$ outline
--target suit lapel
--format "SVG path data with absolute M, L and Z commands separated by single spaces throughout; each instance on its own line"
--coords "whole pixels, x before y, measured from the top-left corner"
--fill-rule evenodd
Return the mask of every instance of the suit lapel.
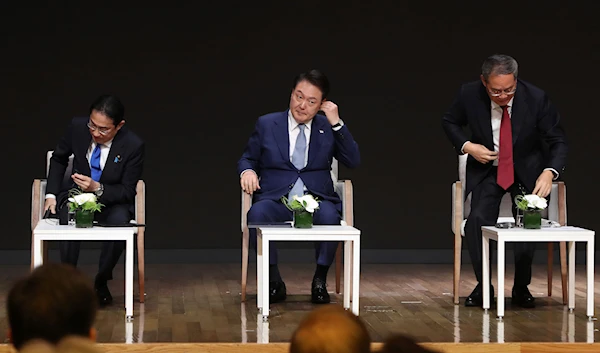
M 274 121 L 273 130 L 274 137 L 277 145 L 279 149 L 283 160 L 287 161 L 289 165 L 293 166 L 290 160 L 289 153 L 290 146 L 289 145 L 288 119 L 288 110 L 287 112 L 282 113 L 281 117 Z
M 106 176 L 110 176 L 114 171 L 117 165 L 120 161 L 123 153 L 123 148 L 125 141 L 124 136 L 126 132 L 122 128 L 115 136 L 111 145 L 107 159 L 101 175 L 100 181 L 104 180 Z
M 318 152 L 323 141 L 323 134 L 320 133 L 319 130 L 324 130 L 324 122 L 316 116 L 312 121 L 308 155 L 307 167 L 315 160 L 315 156 Z
M 491 122 L 491 101 L 486 91 L 485 87 L 482 83 L 479 96 L 480 104 L 478 104 L 479 110 L 478 114 L 481 118 L 479 120 L 481 130 L 485 139 L 484 144 L 487 148 L 493 151 L 494 147 L 493 136 Z
M 528 114 L 528 109 L 523 92 L 519 92 L 519 88 L 518 87 L 513 100 L 511 119 L 513 146 L 516 142 L 519 134 L 521 130 L 522 125 L 525 119 Z

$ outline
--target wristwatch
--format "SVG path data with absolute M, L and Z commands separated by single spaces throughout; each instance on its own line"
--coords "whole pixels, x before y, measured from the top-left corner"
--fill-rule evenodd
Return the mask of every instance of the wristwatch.
M 94 192 L 97 197 L 101 197 L 103 193 L 104 189 L 104 186 L 101 182 L 99 185 L 99 188 Z
M 339 123 L 337 123 L 334 125 L 332 125 L 332 129 L 339 128 L 337 127 L 342 127 L 344 124 L 342 120 L 340 118 L 338 122 Z

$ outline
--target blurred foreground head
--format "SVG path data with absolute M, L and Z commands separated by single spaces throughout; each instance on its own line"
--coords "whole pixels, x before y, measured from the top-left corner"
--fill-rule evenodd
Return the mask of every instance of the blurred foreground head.
M 307 315 L 302 321 L 292 337 L 290 348 L 290 353 L 366 353 L 370 352 L 370 348 L 371 340 L 368 332 L 363 322 L 355 315 L 350 311 L 346 311 L 342 306 L 332 304 L 318 308 Z
M 20 349 L 27 342 L 33 340 L 42 340 L 55 345 L 63 338 L 69 336 L 80 336 L 95 340 L 96 332 L 93 327 L 97 310 L 97 299 L 91 283 L 83 274 L 70 265 L 58 264 L 46 264 L 35 269 L 31 274 L 15 283 L 8 295 L 7 302 L 7 313 L 9 324 L 9 337 L 16 349 Z

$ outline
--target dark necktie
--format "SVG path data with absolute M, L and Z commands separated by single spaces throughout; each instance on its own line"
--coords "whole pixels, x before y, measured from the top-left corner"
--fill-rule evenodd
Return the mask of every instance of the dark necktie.
M 497 184 L 501 187 L 506 190 L 514 183 L 513 147 L 512 144 L 512 133 L 511 120 L 508 111 L 508 106 L 502 106 L 503 111 L 500 129 L 499 156 L 497 175 Z

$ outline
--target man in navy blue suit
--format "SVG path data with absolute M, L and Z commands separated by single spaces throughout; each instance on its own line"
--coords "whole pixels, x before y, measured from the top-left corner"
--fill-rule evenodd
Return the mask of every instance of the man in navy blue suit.
M 253 204 L 247 215 L 248 223 L 262 223 L 287 221 L 292 219 L 292 212 L 282 203 L 281 198 L 285 196 L 290 198 L 294 195 L 312 194 L 320 200 L 320 206 L 314 215 L 314 224 L 327 225 L 341 224 L 341 200 L 335 192 L 330 172 L 333 157 L 349 168 L 357 167 L 360 162 L 359 149 L 348 128 L 340 118 L 337 105 L 326 99 L 329 92 L 329 82 L 326 76 L 318 70 L 311 70 L 296 77 L 293 83 L 288 110 L 261 116 L 258 120 L 238 165 L 241 186 L 244 192 L 253 195 Z M 335 256 L 337 242 L 320 242 L 315 244 L 315 254 L 317 265 L 312 284 L 312 302 L 318 304 L 331 302 L 326 287 L 327 272 Z M 277 252 L 271 241 L 270 254 L 270 301 L 274 303 L 286 299 L 286 288 L 278 269 Z M 250 229 L 250 243 L 256 250 L 256 229 Z M 318 115 L 318 111 L 323 111 L 326 115 Z

